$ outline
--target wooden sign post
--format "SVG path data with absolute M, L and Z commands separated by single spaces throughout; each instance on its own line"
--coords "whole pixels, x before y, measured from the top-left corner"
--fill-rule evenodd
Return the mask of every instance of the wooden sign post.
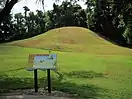
M 27 68 L 28 71 L 34 71 L 34 84 L 35 92 L 38 92 L 38 70 L 47 70 L 47 74 L 48 86 L 48 92 L 51 93 L 51 79 L 50 70 L 56 70 L 57 60 L 57 55 L 55 54 L 32 54 L 30 55 L 29 56 L 29 62 L 31 66 L 32 67 Z
M 51 93 L 51 78 L 50 73 L 50 69 L 47 69 L 47 74 L 48 86 L 48 92 Z
M 37 69 L 35 69 L 34 72 L 34 84 L 35 92 L 38 92 L 38 74 L 37 76 L 38 72 L 37 74 Z

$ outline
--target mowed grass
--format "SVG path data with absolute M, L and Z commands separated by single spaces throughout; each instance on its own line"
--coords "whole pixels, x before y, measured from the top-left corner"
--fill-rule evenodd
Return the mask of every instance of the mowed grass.
M 71 27 L 61 28 L 59 30 L 63 29 L 68 31 L 74 36 L 68 37 L 75 40 L 77 39 L 71 37 L 75 36 L 80 35 L 80 39 L 82 41 L 74 44 L 66 45 L 71 47 L 70 52 L 52 51 L 52 53 L 56 53 L 58 57 L 57 71 L 52 71 L 52 90 L 58 90 L 71 93 L 78 97 L 80 99 L 84 98 L 89 99 L 132 99 L 132 88 L 131 90 L 132 79 L 131 74 L 132 76 L 132 55 L 131 57 L 132 51 L 129 49 L 125 48 L 114 45 L 107 41 L 99 37 L 92 32 L 84 32 L 84 30 L 89 31 L 89 30 L 83 28 Z M 5 90 L 9 89 L 24 88 L 33 88 L 33 72 L 26 71 L 25 68 L 28 67 L 28 55 L 34 53 L 48 53 L 48 50 L 42 50 L 49 47 L 43 46 L 42 45 L 48 44 L 49 39 L 55 36 L 58 32 L 53 33 L 52 31 L 58 31 L 56 30 L 52 30 L 40 36 L 20 41 L 18 41 L 6 44 L 0 44 L 0 73 L 1 77 L 0 82 L 0 88 Z M 46 86 L 46 71 L 39 71 L 39 86 L 42 87 Z M 84 46 L 86 49 L 80 51 L 74 47 L 75 44 L 78 48 Z M 41 43 L 36 43 L 39 45 L 35 45 L 32 41 L 38 40 L 39 39 Z M 86 39 L 85 37 L 87 34 L 88 40 L 83 40 L 81 36 L 85 34 L 84 39 Z M 73 31 L 74 28 L 76 31 L 74 35 L 69 31 Z M 63 51 L 68 51 L 67 47 L 63 47 Z M 83 31 L 82 34 L 76 33 L 78 31 Z M 54 42 L 59 39 L 55 38 Z M 60 33 L 58 37 L 62 36 L 64 38 Z M 41 41 L 40 38 L 44 38 Z M 64 35 L 66 36 L 66 31 Z M 66 43 L 63 42 L 62 45 Z M 53 42 L 49 42 L 49 44 Z M 98 49 L 93 49 L 96 48 Z
M 130 54 L 129 51 L 129 49 L 123 48 L 121 50 L 121 47 L 115 45 L 98 36 L 98 35 L 91 31 L 85 28 L 77 27 L 61 27 L 63 28 L 59 28 L 51 30 L 45 33 L 28 39 L 16 41 L 15 42 L 11 42 L 10 44 L 19 46 L 35 48 L 48 49 L 63 51 L 81 52 L 95 53 L 100 54 Z M 128 53 L 127 51 L 128 49 Z

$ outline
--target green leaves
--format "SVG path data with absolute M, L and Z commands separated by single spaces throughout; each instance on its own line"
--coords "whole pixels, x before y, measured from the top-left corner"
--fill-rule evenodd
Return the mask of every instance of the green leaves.
M 64 1 L 63 1 L 61 5 L 58 5 L 54 3 L 53 6 L 53 10 L 48 12 L 49 19 L 50 19 L 52 23 L 51 23 L 53 28 L 64 26 L 77 26 L 86 27 L 86 14 L 85 10 L 83 10 L 81 6 L 78 4 L 72 4 L 72 2 Z
M 132 43 L 132 24 L 128 24 L 125 30 L 124 35 L 127 41 L 127 43 L 131 45 Z

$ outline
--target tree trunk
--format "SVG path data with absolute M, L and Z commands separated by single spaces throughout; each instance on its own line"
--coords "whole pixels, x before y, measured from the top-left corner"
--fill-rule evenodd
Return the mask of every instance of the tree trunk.
M 10 2 L 6 2 L 6 3 L 5 7 L 1 10 L 0 15 L 0 25 L 3 19 L 4 21 L 4 18 L 10 14 L 11 10 L 13 7 L 18 1 L 19 0 L 11 0 Z M 8 0 L 8 1 L 9 1 L 10 0 Z

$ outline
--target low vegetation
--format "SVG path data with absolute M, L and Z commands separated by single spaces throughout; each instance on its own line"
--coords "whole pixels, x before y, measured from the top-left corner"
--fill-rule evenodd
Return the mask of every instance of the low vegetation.
M 67 49 L 64 46 L 64 50 L 60 51 L 52 51 L 52 53 L 56 53 L 58 57 L 57 66 L 57 71 L 52 71 L 52 90 L 58 90 L 74 94 L 78 98 L 84 98 L 89 99 L 87 98 L 98 99 L 132 99 L 132 92 L 131 85 L 132 79 L 131 77 L 132 73 L 132 69 L 131 65 L 132 55 L 131 56 L 132 51 L 129 49 L 117 46 L 103 39 L 96 35 L 92 32 L 83 32 L 88 31 L 83 28 L 67 27 L 68 28 L 63 28 L 52 30 L 46 33 L 36 37 L 19 41 L 17 41 L 0 45 L 0 64 L 1 62 L 0 71 L 0 87 L 1 91 L 7 91 L 10 89 L 18 89 L 33 88 L 33 72 L 26 71 L 25 68 L 28 67 L 28 55 L 32 53 L 48 53 L 48 50 L 42 50 L 46 48 L 45 44 L 51 43 L 50 39 L 46 39 L 51 37 L 54 43 L 55 41 L 60 39 L 54 38 L 54 34 L 61 38 L 62 37 L 63 39 L 59 41 L 62 45 L 67 44 L 66 42 L 62 42 L 64 38 L 67 39 L 67 35 L 60 35 L 66 32 L 70 34 L 68 41 L 72 35 L 73 40 L 76 40 L 75 36 L 80 42 L 76 41 L 75 45 L 81 48 L 83 44 L 87 48 L 81 51 L 73 47 L 71 43 L 69 44 L 72 48 L 70 52 L 66 52 Z M 39 71 L 39 87 L 45 87 L 47 82 L 46 81 L 46 71 Z M 89 42 L 95 44 L 99 48 L 95 50 L 95 48 L 91 46 Z M 36 40 L 40 41 L 37 46 L 33 43 L 35 39 Z M 82 35 L 85 39 L 85 35 L 89 39 L 82 43 L 85 40 L 81 37 Z M 78 32 L 71 32 L 73 30 Z M 58 36 L 57 33 L 61 33 Z M 85 50 L 89 48 L 91 50 Z M 81 33 L 81 36 L 80 35 L 77 33 Z M 57 32 L 60 30 L 62 32 Z M 42 49 L 42 45 L 44 46 Z

